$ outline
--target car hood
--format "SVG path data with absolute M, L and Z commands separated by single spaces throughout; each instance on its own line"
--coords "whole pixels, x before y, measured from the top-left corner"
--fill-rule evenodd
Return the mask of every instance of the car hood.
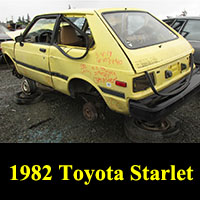
M 12 38 L 7 35 L 8 34 L 2 33 L 0 33 L 0 40 L 7 40 Z
M 123 49 L 132 64 L 133 67 L 136 72 L 139 73 L 157 68 L 170 63 L 174 61 L 189 55 L 189 54 L 193 52 L 193 49 L 189 43 L 183 38 L 178 38 L 178 39 L 160 44 L 147 47 L 145 47 L 138 49 L 128 49 L 124 46 L 122 46 Z
M 19 30 L 6 32 L 7 35 L 14 40 L 15 40 L 15 37 L 20 36 L 18 35 L 22 34 L 25 29 L 21 29 Z

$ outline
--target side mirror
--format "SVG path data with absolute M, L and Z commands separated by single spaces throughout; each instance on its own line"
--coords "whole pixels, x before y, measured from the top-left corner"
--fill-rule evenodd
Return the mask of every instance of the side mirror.
M 16 37 L 15 36 L 15 41 L 21 43 L 23 40 L 23 36 L 21 35 Z

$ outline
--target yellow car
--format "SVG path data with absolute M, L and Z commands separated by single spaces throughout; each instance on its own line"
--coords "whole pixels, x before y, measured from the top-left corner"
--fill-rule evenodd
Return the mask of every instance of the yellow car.
M 14 65 L 13 73 L 18 77 L 25 77 L 24 87 L 24 91 L 33 92 L 33 88 L 30 83 L 38 82 L 72 97 L 82 96 L 86 101 L 84 108 L 84 114 L 85 118 L 92 121 L 98 117 L 97 105 L 99 101 L 103 101 L 112 110 L 116 112 L 131 116 L 140 121 L 155 122 L 165 117 L 169 114 L 187 99 L 193 93 L 199 89 L 200 81 L 200 75 L 195 73 L 197 70 L 194 65 L 193 58 L 194 51 L 190 44 L 180 35 L 166 24 L 144 10 L 124 8 L 124 9 L 78 10 L 69 10 L 65 12 L 40 15 L 36 16 L 23 33 L 12 41 L 2 43 L 2 49 L 5 57 L 10 59 Z

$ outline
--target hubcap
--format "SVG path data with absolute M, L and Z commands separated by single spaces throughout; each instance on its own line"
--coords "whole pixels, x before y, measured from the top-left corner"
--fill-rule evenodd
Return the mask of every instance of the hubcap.
M 27 80 L 24 80 L 22 84 L 22 90 L 26 93 L 30 93 L 30 88 Z
M 165 119 L 155 123 L 151 123 L 142 121 L 136 121 L 136 125 L 141 128 L 146 130 L 153 131 L 165 131 L 169 129 L 171 125 L 169 121 Z
M 96 118 L 97 120 L 98 114 L 95 107 L 92 103 L 89 102 L 87 103 L 83 106 L 83 114 L 86 120 L 90 121 L 94 121 Z

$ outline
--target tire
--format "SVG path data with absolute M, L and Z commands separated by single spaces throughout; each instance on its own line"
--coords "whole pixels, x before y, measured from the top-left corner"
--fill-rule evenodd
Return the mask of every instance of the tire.
M 4 56 L 0 55 L 0 64 L 3 64 L 3 57 Z
M 5 60 L 3 56 L 4 55 L 0 55 L 0 64 L 6 64 Z
M 38 90 L 39 91 L 37 91 L 34 93 L 30 95 L 28 95 L 22 92 L 19 92 L 14 95 L 14 99 L 13 99 L 15 103 L 21 105 L 25 105 L 37 103 L 41 101 L 42 99 L 43 101 L 43 94 L 42 92 Z
M 136 143 L 160 143 L 164 142 L 164 140 L 176 137 L 178 134 L 180 130 L 180 123 L 178 119 L 172 116 L 167 116 L 169 117 L 165 120 L 169 125 L 169 127 L 165 130 L 148 130 L 140 126 L 136 120 L 132 118 L 126 118 L 126 120 L 124 122 L 124 129 L 125 133 L 129 140 Z
M 37 89 L 36 82 L 30 79 L 26 78 L 27 79 L 24 79 L 21 85 L 21 88 L 23 92 L 24 93 L 29 95 L 35 93 Z

